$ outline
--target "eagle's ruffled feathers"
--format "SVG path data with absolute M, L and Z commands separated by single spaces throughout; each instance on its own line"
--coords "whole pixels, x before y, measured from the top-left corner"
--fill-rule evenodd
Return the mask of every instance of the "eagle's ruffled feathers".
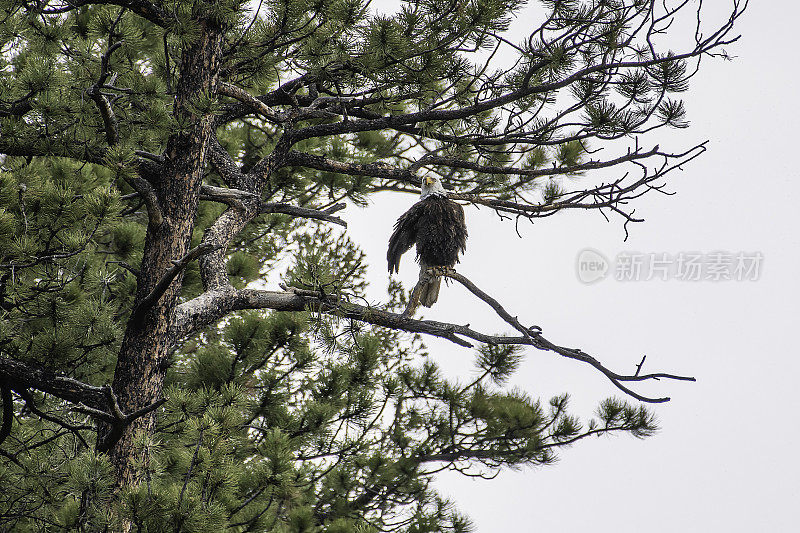
M 430 307 L 437 301 L 441 282 L 442 272 L 437 272 L 437 267 L 452 268 L 459 260 L 459 253 L 465 252 L 467 235 L 464 212 L 461 206 L 447 198 L 447 194 L 439 178 L 434 175 L 425 175 L 421 181 L 421 199 L 398 219 L 389 241 L 387 256 L 389 273 L 398 272 L 401 256 L 416 244 L 417 260 L 420 265 L 419 281 L 412 292 L 404 316 L 412 315 L 419 304 Z
M 416 243 L 417 259 L 423 267 L 437 266 L 452 267 L 459 261 L 458 255 L 466 250 L 467 232 L 463 207 L 442 195 L 431 195 L 417 202 L 397 220 L 390 238 L 387 256 L 389 272 L 399 272 L 400 257 Z

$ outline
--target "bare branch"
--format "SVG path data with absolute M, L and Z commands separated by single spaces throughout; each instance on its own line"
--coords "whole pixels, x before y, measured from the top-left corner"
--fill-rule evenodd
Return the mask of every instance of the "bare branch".
M 108 264 L 118 264 L 132 274 L 137 277 L 141 274 L 140 270 L 127 263 L 123 261 L 116 260 L 107 261 Z
M 326 157 L 292 150 L 286 156 L 285 165 L 299 166 L 351 175 L 371 176 L 379 178 L 397 180 L 419 186 L 419 178 L 411 171 L 380 163 L 353 163 L 337 161 Z
M 295 93 L 306 84 L 311 83 L 316 79 L 316 75 L 311 73 L 306 73 L 281 85 L 274 90 L 264 95 L 257 97 L 253 97 L 266 106 L 284 105 L 288 105 L 292 104 L 295 97 Z M 249 101 L 235 104 L 228 104 L 220 114 L 216 117 L 215 126 L 218 127 L 247 115 L 249 111 L 257 110 Z
M 111 146 L 115 145 L 119 140 L 118 126 L 116 117 L 109 101 L 100 89 L 104 84 L 109 75 L 109 64 L 110 58 L 114 51 L 121 47 L 124 42 L 120 41 L 110 45 L 101 58 L 101 68 L 100 77 L 96 83 L 87 90 L 87 94 L 95 103 L 99 110 L 103 120 L 107 143 Z
M 214 201 L 226 204 L 239 209 L 244 209 L 246 201 L 258 201 L 258 195 L 243 190 L 231 188 L 217 187 L 203 184 L 201 187 L 201 199 Z
M 284 122 L 289 119 L 288 114 L 276 111 L 257 98 L 241 88 L 229 83 L 223 82 L 218 85 L 218 90 L 220 94 L 233 98 L 241 102 L 272 122 L 279 123 Z
M 59 375 L 43 367 L 30 365 L 8 358 L 0 357 L 0 376 L 11 389 L 19 392 L 29 389 L 39 390 L 75 404 L 83 404 L 101 410 L 107 408 L 106 397 L 103 387 L 96 387 L 65 376 Z
M 86 414 L 97 420 L 103 421 L 113 425 L 118 430 L 162 405 L 166 400 L 162 398 L 144 407 L 126 414 L 120 408 L 113 390 L 110 386 L 93 386 L 65 376 L 59 375 L 43 367 L 30 365 L 0 356 L 0 381 L 4 404 L 2 410 L 11 409 L 11 403 L 6 403 L 6 395 L 12 390 L 18 392 L 25 401 L 32 413 L 42 418 L 55 423 L 74 433 L 82 442 L 84 438 L 77 433 L 82 429 L 89 429 L 89 426 L 76 426 L 39 410 L 34 403 L 30 390 L 36 390 L 49 394 L 73 404 L 72 410 Z M 84 445 L 88 445 L 84 440 Z
M 331 206 L 324 210 L 319 210 L 300 207 L 282 203 L 262 203 L 259 209 L 259 214 L 276 213 L 286 214 L 295 217 L 314 219 L 331 222 L 347 228 L 347 222 L 338 217 L 332 216 L 332 214 L 348 207 L 345 203 L 338 203 Z
M 613 167 L 623 163 L 647 158 L 659 154 L 657 145 L 654 148 L 646 152 L 638 151 L 633 151 L 623 156 L 609 160 L 592 160 L 580 164 L 565 166 L 556 166 L 540 169 L 523 169 L 519 168 L 484 165 L 469 161 L 448 157 L 428 155 L 426 159 L 426 164 L 440 165 L 455 168 L 473 170 L 481 173 L 515 175 L 527 177 L 518 183 L 526 183 L 537 177 L 573 174 L 585 171 Z
M 156 409 L 162 405 L 167 402 L 166 398 L 161 398 L 153 403 L 128 414 L 124 415 L 123 422 L 126 425 Z
M 458 273 L 453 268 L 446 268 L 442 270 L 442 275 L 454 279 L 466 287 L 469 291 L 492 307 L 495 312 L 505 321 L 527 338 L 539 335 L 542 329 L 537 326 L 526 327 L 522 326 L 517 317 L 512 317 L 502 306 L 498 301 L 480 289 L 464 276 Z
M 217 171 L 226 183 L 234 187 L 240 187 L 244 180 L 244 176 L 230 155 L 220 143 L 216 135 L 212 133 L 208 143 L 208 158 L 211 164 Z
M 72 408 L 73 410 L 90 416 L 95 419 L 104 422 L 114 424 L 118 421 L 115 416 L 105 411 L 91 407 L 85 405 L 80 403 L 73 407 Z
M 138 156 L 149 160 L 160 165 L 164 163 L 164 159 L 163 155 L 154 154 L 146 151 L 140 150 L 135 150 L 134 153 Z
M 163 222 L 163 216 L 160 204 L 154 188 L 147 180 L 137 176 L 132 177 L 124 176 L 127 182 L 141 197 L 147 207 L 148 219 L 149 224 L 153 227 L 159 227 Z
M 513 316 L 504 309 L 499 302 L 481 290 L 464 276 L 451 269 L 447 269 L 442 275 L 454 279 L 463 285 L 476 296 L 491 306 L 503 320 L 522 333 L 525 339 L 529 341 L 519 344 L 530 344 L 541 350 L 553 351 L 565 357 L 587 363 L 601 372 L 618 388 L 627 394 L 643 402 L 658 403 L 669 401 L 669 397 L 659 398 L 651 398 L 645 397 L 633 391 L 620 383 L 628 381 L 641 381 L 661 378 L 685 381 L 697 381 L 691 377 L 662 373 L 639 375 L 642 362 L 634 375 L 622 375 L 609 370 L 593 357 L 579 349 L 568 348 L 554 344 L 546 339 L 541 334 L 541 330 L 537 325 L 526 328 L 520 324 L 518 318 Z
M 17 391 L 25 402 L 26 407 L 30 412 L 44 420 L 49 421 L 72 432 L 75 437 L 79 439 L 86 448 L 90 448 L 88 444 L 80 433 L 81 430 L 85 430 L 92 429 L 92 426 L 84 424 L 79 425 L 73 424 L 62 419 L 42 411 L 37 407 L 33 396 L 29 389 Z
M 172 338 L 176 341 L 213 323 L 230 312 L 247 309 L 271 309 L 281 311 L 312 311 L 412 333 L 419 333 L 443 338 L 464 347 L 473 347 L 468 339 L 491 345 L 506 344 L 529 345 L 541 350 L 552 351 L 562 356 L 589 364 L 601 372 L 618 388 L 627 394 L 643 402 L 658 403 L 669 401 L 669 397 L 653 398 L 644 396 L 626 387 L 622 382 L 651 380 L 662 378 L 695 382 L 695 378 L 664 373 L 641 375 L 622 375 L 609 370 L 593 357 L 578 349 L 568 348 L 554 344 L 542 336 L 538 327 L 524 327 L 494 299 L 479 289 L 465 277 L 452 271 L 444 274 L 460 282 L 478 297 L 491 305 L 499 315 L 523 335 L 511 336 L 492 335 L 473 330 L 469 326 L 428 320 L 415 320 L 404 314 L 391 313 L 376 307 L 359 305 L 313 291 L 293 288 L 283 292 L 266 291 L 246 289 L 236 290 L 230 289 L 208 292 L 179 306 Z

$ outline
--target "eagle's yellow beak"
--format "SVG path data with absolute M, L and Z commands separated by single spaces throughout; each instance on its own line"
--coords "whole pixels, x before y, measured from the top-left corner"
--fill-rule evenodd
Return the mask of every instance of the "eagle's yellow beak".
M 424 179 L 425 185 L 428 186 L 432 185 L 434 183 L 435 179 L 429 176 L 426 176 Z

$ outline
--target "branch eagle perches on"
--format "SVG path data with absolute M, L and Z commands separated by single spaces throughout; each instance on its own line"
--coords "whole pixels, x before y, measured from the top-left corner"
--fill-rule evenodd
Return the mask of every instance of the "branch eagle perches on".
M 472 348 L 472 341 L 492 345 L 528 345 L 540 350 L 551 351 L 564 357 L 588 364 L 599 371 L 620 390 L 626 394 L 643 402 L 658 403 L 669 401 L 669 397 L 649 397 L 638 393 L 628 387 L 625 383 L 664 379 L 694 382 L 696 378 L 667 373 L 656 373 L 642 374 L 639 366 L 634 374 L 620 374 L 609 369 L 595 358 L 579 349 L 560 346 L 546 339 L 537 326 L 526 327 L 504 309 L 498 301 L 480 289 L 466 277 L 449 268 L 443 275 L 457 281 L 466 287 L 470 292 L 493 308 L 498 316 L 521 334 L 517 336 L 487 334 L 474 330 L 469 326 L 429 320 L 415 320 L 404 314 L 391 313 L 376 307 L 357 304 L 338 296 L 331 296 L 318 291 L 293 287 L 288 287 L 282 292 L 246 289 L 221 291 L 209 293 L 179 305 L 175 329 L 170 333 L 175 342 L 201 330 L 231 312 L 246 309 L 269 309 L 279 311 L 310 311 L 344 319 L 353 320 L 410 333 L 417 333 L 442 338 L 463 347 Z

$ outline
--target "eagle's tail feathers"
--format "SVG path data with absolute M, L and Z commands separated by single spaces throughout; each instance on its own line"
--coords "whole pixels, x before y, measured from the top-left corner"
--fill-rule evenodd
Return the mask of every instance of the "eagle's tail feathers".
M 420 304 L 426 307 L 431 307 L 438 299 L 442 276 L 434 271 L 436 270 L 428 267 L 422 263 L 418 281 L 411 293 L 406 309 L 402 315 L 412 317 Z
M 441 283 L 441 276 L 434 275 L 426 282 L 422 284 L 420 291 L 420 302 L 423 306 L 431 308 L 433 304 L 437 302 Z

